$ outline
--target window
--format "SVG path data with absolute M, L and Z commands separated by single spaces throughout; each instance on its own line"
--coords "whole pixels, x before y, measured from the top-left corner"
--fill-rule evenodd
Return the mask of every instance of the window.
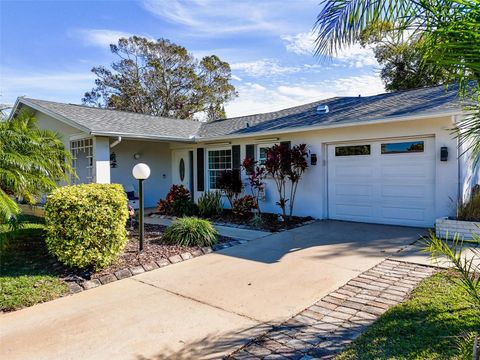
M 273 146 L 273 144 L 263 144 L 261 145 L 257 145 L 257 153 L 258 151 L 257 157 L 258 161 L 258 165 L 264 165 L 267 159 L 267 150 Z
M 208 177 L 209 189 L 215 190 L 216 188 L 217 180 L 220 176 L 223 171 L 232 169 L 232 153 L 231 149 L 226 149 L 222 150 L 208 150 Z
M 381 153 L 384 154 L 411 153 L 414 152 L 424 152 L 424 141 L 410 141 L 412 142 L 391 143 L 387 143 L 381 144 Z
M 341 146 L 335 147 L 335 156 L 347 156 L 366 155 L 370 155 L 371 151 L 371 146 L 369 145 L 353 145 L 349 146 Z

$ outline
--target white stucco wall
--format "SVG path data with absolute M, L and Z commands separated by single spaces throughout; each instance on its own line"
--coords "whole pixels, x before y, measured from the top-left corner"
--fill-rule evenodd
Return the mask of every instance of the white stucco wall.
M 164 198 L 171 185 L 171 151 L 168 143 L 149 141 L 123 140 L 109 151 L 116 153 L 117 168 L 110 168 L 111 183 L 121 183 L 127 190 L 133 187 L 138 196 L 138 181 L 132 177 L 132 169 L 134 165 L 141 162 L 148 164 L 151 170 L 151 176 L 144 182 L 145 200 L 145 207 L 155 207 L 160 198 Z M 140 159 L 134 159 L 134 153 L 140 154 Z
M 77 135 L 80 137 L 83 135 L 88 136 L 90 135 L 80 130 L 51 117 L 50 116 L 38 111 L 35 111 L 34 114 L 38 122 L 38 126 L 43 129 L 53 130 L 59 134 L 62 141 L 68 150 L 70 147 L 70 137 Z
M 326 178 L 326 144 L 331 143 L 364 140 L 376 140 L 416 136 L 434 136 L 436 157 L 435 164 L 435 217 L 454 215 L 455 205 L 459 190 L 457 150 L 457 141 L 451 133 L 452 123 L 452 117 L 443 118 L 406 121 L 386 124 L 366 125 L 327 129 L 273 136 L 269 135 L 263 138 L 279 137 L 278 142 L 285 141 L 291 141 L 293 145 L 303 143 L 307 144 L 311 153 L 317 154 L 318 161 L 317 165 L 309 167 L 300 183 L 295 204 L 294 215 L 311 216 L 321 219 L 327 217 L 326 193 L 327 189 Z M 279 213 L 279 209 L 276 204 L 277 198 L 276 190 L 272 180 L 267 180 L 267 201 L 261 205 L 263 211 Z M 241 159 L 245 159 L 245 145 L 258 143 L 262 136 L 258 136 L 250 138 L 230 139 L 232 145 L 241 144 Z M 449 158 L 447 162 L 440 162 L 440 149 L 443 145 L 449 148 Z M 197 147 L 203 147 L 207 150 L 226 145 L 212 145 L 198 144 Z M 205 172 L 205 184 L 208 189 L 207 170 Z M 195 198 L 199 197 L 201 193 L 195 192 Z M 195 185 L 197 175 L 195 171 Z M 194 155 L 196 164 L 196 151 Z

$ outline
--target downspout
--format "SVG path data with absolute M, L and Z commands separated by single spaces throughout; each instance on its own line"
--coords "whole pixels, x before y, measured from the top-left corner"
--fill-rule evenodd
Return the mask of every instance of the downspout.
M 122 137 L 120 136 L 118 136 L 116 140 L 112 143 L 110 144 L 110 148 L 112 148 L 116 146 L 122 141 Z

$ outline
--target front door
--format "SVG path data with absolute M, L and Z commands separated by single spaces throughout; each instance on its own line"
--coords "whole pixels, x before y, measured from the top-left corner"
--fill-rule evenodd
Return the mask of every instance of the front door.
M 191 192 L 193 184 L 191 184 L 191 170 L 190 157 L 189 150 L 173 150 L 172 155 L 172 183 L 178 185 L 182 185 L 186 188 Z

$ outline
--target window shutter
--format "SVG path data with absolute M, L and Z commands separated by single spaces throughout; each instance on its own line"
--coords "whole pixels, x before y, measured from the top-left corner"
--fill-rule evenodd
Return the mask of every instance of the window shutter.
M 290 149 L 291 147 L 291 141 L 283 141 L 285 142 L 280 142 L 280 144 L 287 147 L 287 149 Z
M 197 191 L 204 191 L 205 189 L 205 176 L 204 171 L 205 171 L 204 167 L 205 161 L 205 153 L 204 148 L 197 148 Z
M 232 169 L 239 170 L 240 170 L 241 166 L 241 162 L 240 157 L 241 157 L 240 152 L 240 145 L 233 145 L 232 148 Z
M 247 159 L 251 159 L 255 161 L 255 145 L 253 144 L 247 144 L 245 147 L 246 153 L 246 157 Z M 254 166 L 252 166 L 247 169 L 246 170 L 247 175 L 250 175 L 254 173 Z
M 253 144 L 249 144 L 247 145 L 246 146 L 246 158 L 249 158 L 255 160 L 255 145 Z

